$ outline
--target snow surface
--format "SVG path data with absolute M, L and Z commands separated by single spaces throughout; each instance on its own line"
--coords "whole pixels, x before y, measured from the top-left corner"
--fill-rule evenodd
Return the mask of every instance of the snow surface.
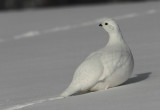
M 160 15 L 160 2 L 144 2 L 140 3 L 112 4 L 97 5 L 73 7 L 57 8 L 42 10 L 33 10 L 14 12 L 12 11 L 0 13 L 0 71 L 0 110 L 11 108 L 10 110 L 16 110 L 14 107 L 31 103 L 30 106 L 23 107 L 18 109 L 31 110 L 99 110 L 158 110 L 160 106 L 160 48 L 159 44 L 160 40 L 160 21 L 159 23 Z M 98 27 L 98 23 L 93 21 L 105 17 L 112 17 L 117 18 L 117 21 L 122 31 L 123 36 L 132 50 L 135 61 L 134 75 L 123 85 L 104 91 L 95 92 L 53 101 L 48 99 L 58 96 L 69 84 L 71 82 L 72 76 L 77 66 L 92 52 L 106 45 L 108 37 L 105 31 Z M 33 101 L 39 101 L 39 103 L 31 105 Z M 66 27 L 61 29 L 60 27 Z

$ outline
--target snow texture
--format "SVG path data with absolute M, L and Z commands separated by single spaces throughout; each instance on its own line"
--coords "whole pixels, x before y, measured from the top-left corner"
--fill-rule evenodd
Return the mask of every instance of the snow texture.
M 160 21 L 159 23 L 160 15 L 160 2 L 144 2 L 131 4 L 132 3 L 120 4 L 110 4 L 72 7 L 37 10 L 31 10 L 19 12 L 0 12 L 0 25 L 1 23 L 0 32 L 0 83 L 0 109 L 3 110 L 20 110 L 18 109 L 29 110 L 99 110 L 158 110 L 160 107 L 160 67 L 159 69 L 160 61 L 160 48 L 159 44 L 160 40 Z M 135 64 L 134 75 L 126 82 L 120 86 L 109 89 L 105 91 L 94 92 L 86 94 L 74 96 L 57 100 L 53 100 L 53 97 L 58 97 L 69 84 L 72 78 L 74 72 L 78 65 L 92 52 L 104 46 L 108 42 L 108 37 L 104 31 L 98 27 L 98 22 L 91 22 L 104 17 L 117 17 L 117 21 L 121 28 L 122 33 L 133 53 Z M 60 31 L 54 31 L 58 27 L 66 27 Z M 14 36 L 23 36 L 21 39 L 17 37 L 17 40 Z M 131 15 L 126 18 L 122 15 Z M 80 24 L 84 24 L 77 28 L 76 26 Z M 47 32 L 46 30 L 51 30 Z M 20 108 L 15 108 L 19 106 Z

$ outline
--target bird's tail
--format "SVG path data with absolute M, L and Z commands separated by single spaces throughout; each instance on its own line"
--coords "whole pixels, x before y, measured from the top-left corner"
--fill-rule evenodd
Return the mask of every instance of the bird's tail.
M 66 98 L 64 97 L 68 97 L 71 96 L 80 92 L 80 85 L 71 83 L 70 86 L 59 96 Z

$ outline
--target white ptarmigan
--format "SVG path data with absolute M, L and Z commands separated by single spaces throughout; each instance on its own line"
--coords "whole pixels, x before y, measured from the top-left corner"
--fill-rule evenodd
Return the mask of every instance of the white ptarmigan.
M 87 92 L 90 91 L 94 91 L 105 90 L 109 88 L 117 86 L 121 84 L 127 80 L 130 76 L 133 70 L 134 66 L 134 60 L 131 52 L 122 35 L 119 27 L 116 22 L 112 19 L 107 19 L 99 25 L 99 26 L 103 27 L 105 31 L 107 31 L 109 36 L 109 40 L 106 46 L 98 51 L 94 52 L 87 57 L 84 62 L 82 62 L 75 72 L 71 83 L 67 89 L 61 94 L 61 97 L 66 97 L 70 96 L 74 94 Z

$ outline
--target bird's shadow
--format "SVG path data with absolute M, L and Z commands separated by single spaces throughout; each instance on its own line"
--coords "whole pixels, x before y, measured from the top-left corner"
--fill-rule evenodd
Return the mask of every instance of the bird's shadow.
M 131 84 L 140 82 L 147 79 L 148 77 L 149 79 L 149 76 L 153 73 L 151 72 L 145 72 L 147 73 L 136 74 L 136 76 L 134 77 L 129 78 L 127 81 L 120 85 L 118 86 L 121 86 Z M 85 94 L 91 93 L 91 91 L 87 91 L 89 92 L 80 93 L 76 93 L 71 96 L 75 96 Z
M 147 73 L 136 74 L 136 76 L 128 79 L 127 81 L 120 85 L 121 86 L 130 84 L 135 83 L 137 83 L 147 79 L 152 73 L 153 72 L 145 72 Z

